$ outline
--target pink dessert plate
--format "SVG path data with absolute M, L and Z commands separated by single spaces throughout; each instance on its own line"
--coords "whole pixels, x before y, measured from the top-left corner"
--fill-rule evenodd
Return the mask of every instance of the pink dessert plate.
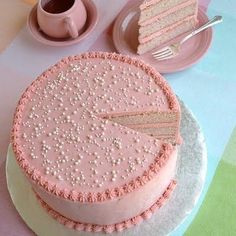
M 197 62 L 207 51 L 210 46 L 212 39 L 212 28 L 209 28 L 188 40 L 181 47 L 181 51 L 178 56 L 174 58 L 166 60 L 160 61 L 154 59 L 151 53 L 156 51 L 159 49 L 172 43 L 180 41 L 187 33 L 183 34 L 168 42 L 156 48 L 149 52 L 142 55 L 137 55 L 136 50 L 138 43 L 138 29 L 139 7 L 139 1 L 137 4 L 131 5 L 131 7 L 124 8 L 116 19 L 113 30 L 113 41 L 116 48 L 118 52 L 123 54 L 127 54 L 131 56 L 137 57 L 141 59 L 155 67 L 160 73 L 171 73 L 183 70 L 188 68 Z M 198 16 L 199 26 L 207 22 L 208 18 L 201 8 L 198 8 Z
M 94 29 L 98 21 L 98 13 L 96 5 L 94 4 L 92 0 L 83 0 L 83 2 L 86 8 L 88 17 L 86 23 L 85 27 L 84 25 L 84 30 L 78 37 L 74 39 L 70 38 L 58 39 L 50 37 L 43 33 L 40 29 L 37 20 L 37 4 L 33 7 L 28 18 L 28 26 L 29 30 L 34 38 L 38 41 L 44 44 L 52 46 L 67 46 L 75 44 L 80 42 L 88 36 Z

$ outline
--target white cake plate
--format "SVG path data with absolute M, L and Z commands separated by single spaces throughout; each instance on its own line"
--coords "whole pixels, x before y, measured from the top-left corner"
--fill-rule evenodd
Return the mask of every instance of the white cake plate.
M 180 101 L 182 111 L 181 132 L 184 142 L 178 155 L 176 179 L 177 181 L 177 186 L 171 197 L 166 204 L 155 213 L 150 220 L 145 221 L 138 226 L 125 230 L 121 234 L 114 233 L 110 235 L 129 236 L 133 235 L 138 236 L 149 236 L 166 235 L 170 233 L 179 226 L 194 207 L 199 197 L 203 187 L 205 179 L 207 167 L 207 151 L 203 135 L 197 122 L 193 115 L 185 105 Z M 18 212 L 26 223 L 37 235 L 42 236 L 48 235 L 53 236 L 76 236 L 81 235 L 85 236 L 106 235 L 103 233 L 99 233 L 79 232 L 65 227 L 52 218 L 41 206 L 32 190 L 31 186 L 21 171 L 15 160 L 11 146 L 9 146 L 6 165 L 6 172 L 8 189 L 13 202 Z

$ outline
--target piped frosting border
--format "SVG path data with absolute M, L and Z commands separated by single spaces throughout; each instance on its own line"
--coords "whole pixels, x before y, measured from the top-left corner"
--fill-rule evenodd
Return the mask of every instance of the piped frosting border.
M 115 53 L 97 52 L 90 52 L 79 55 L 67 57 L 63 59 L 55 65 L 51 67 L 35 80 L 26 90 L 21 97 L 19 101 L 14 115 L 11 139 L 12 146 L 17 160 L 20 166 L 31 180 L 43 188 L 48 192 L 62 198 L 73 201 L 86 202 L 100 202 L 120 197 L 135 190 L 144 185 L 154 177 L 166 163 L 174 149 L 172 145 L 168 143 L 163 143 L 160 150 L 159 154 L 149 166 L 147 170 L 144 171 L 142 175 L 121 186 L 110 189 L 100 192 L 89 192 L 87 193 L 78 191 L 71 189 L 60 189 L 57 185 L 52 182 L 48 181 L 46 177 L 42 176 L 39 171 L 32 166 L 27 159 L 20 144 L 20 130 L 19 130 L 24 109 L 28 102 L 31 98 L 32 94 L 39 85 L 53 73 L 56 72 L 65 65 L 77 60 L 93 58 L 110 59 L 115 60 L 133 65 L 141 69 L 154 79 L 157 84 L 161 87 L 168 100 L 170 110 L 176 111 L 180 108 L 177 99 L 171 90 L 171 89 L 167 83 L 155 69 L 138 59 L 135 59 L 128 56 L 120 55 Z
M 139 215 L 127 220 L 120 223 L 115 224 L 111 225 L 99 225 L 83 223 L 74 221 L 63 216 L 62 215 L 51 208 L 36 194 L 36 196 L 43 208 L 56 220 L 60 223 L 64 225 L 68 228 L 73 229 L 78 231 L 95 232 L 106 232 L 104 233 L 120 232 L 124 230 L 132 227 L 141 223 L 145 220 L 149 219 L 153 214 L 156 210 L 163 206 L 166 201 L 167 201 L 174 190 L 177 184 L 175 180 L 172 180 L 160 198 L 148 209 L 143 212 Z

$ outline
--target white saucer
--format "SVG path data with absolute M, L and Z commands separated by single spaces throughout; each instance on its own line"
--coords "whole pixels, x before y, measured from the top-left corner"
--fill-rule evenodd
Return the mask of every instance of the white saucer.
M 109 234 L 116 236 L 154 236 L 167 235 L 179 226 L 194 207 L 198 200 L 204 184 L 207 167 L 207 152 L 204 138 L 197 121 L 191 113 L 181 101 L 182 116 L 181 127 L 181 132 L 184 142 L 180 150 L 178 157 L 176 178 L 177 182 L 177 186 L 171 197 L 166 204 L 156 212 L 150 220 L 144 222 L 138 226 L 125 230 L 121 233 L 117 234 L 118 233 Z M 108 235 L 103 233 L 97 233 L 79 232 L 72 229 L 69 229 L 55 220 L 42 208 L 35 195 L 29 183 L 26 179 L 15 160 L 11 146 L 9 146 L 6 165 L 6 170 L 7 184 L 10 195 L 15 206 L 20 215 L 28 226 L 39 236 L 43 236 L 47 235 L 54 236 L 76 236 L 80 235 L 87 236 Z

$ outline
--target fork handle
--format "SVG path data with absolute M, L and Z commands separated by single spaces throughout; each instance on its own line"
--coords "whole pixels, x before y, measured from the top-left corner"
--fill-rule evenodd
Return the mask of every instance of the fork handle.
M 209 21 L 205 24 L 200 27 L 192 32 L 188 35 L 183 38 L 180 43 L 181 44 L 183 43 L 195 35 L 212 26 L 222 22 L 223 21 L 223 17 L 221 16 L 215 16 L 214 18 Z

